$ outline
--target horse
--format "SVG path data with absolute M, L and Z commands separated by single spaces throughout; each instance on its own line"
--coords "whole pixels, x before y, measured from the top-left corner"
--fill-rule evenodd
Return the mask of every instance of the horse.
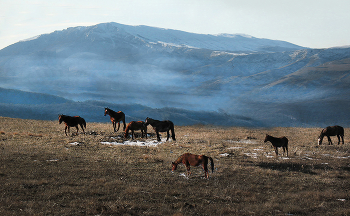
M 186 154 L 181 155 L 176 161 L 172 162 L 172 171 L 176 170 L 178 164 L 182 163 L 186 166 L 187 170 L 187 173 L 188 177 L 191 173 L 190 170 L 190 166 L 197 166 L 202 165 L 203 168 L 205 172 L 205 178 L 209 178 L 208 169 L 208 160 L 210 160 L 212 173 L 214 172 L 214 163 L 212 158 L 204 155 L 197 155 L 189 153 L 184 153 Z
M 286 151 L 287 158 L 288 156 L 288 140 L 285 136 L 278 138 L 271 136 L 266 134 L 266 136 L 264 142 L 265 144 L 268 141 L 270 141 L 275 149 L 276 157 L 278 156 L 278 147 L 282 147 L 284 152 L 283 151 L 283 155 L 284 155 Z
M 115 132 L 117 132 L 119 130 L 120 126 L 120 121 L 123 121 L 124 126 L 123 129 L 124 130 L 126 129 L 125 116 L 125 114 L 121 111 L 116 112 L 108 108 L 105 108 L 104 116 L 106 116 L 108 114 L 110 117 L 110 119 L 113 125 L 114 131 Z M 118 121 L 118 128 L 116 131 L 116 124 Z
M 86 122 L 83 118 L 79 116 L 75 116 L 59 115 L 59 123 L 60 125 L 63 121 L 65 124 L 65 133 L 67 137 L 67 128 L 68 130 L 68 134 L 70 131 L 70 127 L 76 127 L 77 130 L 76 135 L 78 135 L 78 130 L 79 130 L 78 126 L 79 124 L 83 131 L 83 133 L 85 133 L 84 128 L 86 129 Z
M 155 131 L 157 135 L 157 141 L 161 141 L 159 134 L 159 132 L 167 132 L 167 141 L 169 140 L 169 136 L 170 136 L 169 132 L 171 129 L 172 134 L 172 138 L 175 142 L 176 141 L 174 129 L 174 123 L 168 120 L 163 121 L 155 120 L 151 118 L 147 117 L 145 121 L 146 126 L 150 124 L 153 128 Z
M 134 139 L 134 131 L 137 130 L 141 130 L 141 135 L 142 133 L 141 137 L 143 138 L 144 134 L 145 134 L 147 138 L 147 127 L 145 123 L 146 122 L 140 121 L 131 121 L 127 126 L 125 132 L 125 138 L 127 138 L 129 134 L 128 133 L 130 129 L 131 131 L 132 139 Z
M 344 144 L 344 128 L 340 126 L 336 125 L 334 126 L 329 126 L 325 128 L 322 130 L 318 140 L 318 145 L 321 145 L 324 136 L 327 136 L 329 144 L 330 145 L 332 145 L 333 144 L 331 140 L 330 136 L 337 136 L 338 140 L 338 146 L 340 143 L 340 137 L 342 140 L 342 144 Z

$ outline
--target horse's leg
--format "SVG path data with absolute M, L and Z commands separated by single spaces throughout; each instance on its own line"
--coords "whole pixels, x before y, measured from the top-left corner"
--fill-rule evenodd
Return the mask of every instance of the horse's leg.
M 134 130 L 131 130 L 132 137 L 132 141 L 134 138 Z
M 118 130 L 117 128 L 116 132 L 119 131 L 120 126 L 120 122 L 118 122 Z
M 114 132 L 116 132 L 116 122 L 114 121 L 112 121 Z
M 157 137 L 157 141 L 161 141 L 158 129 L 156 132 Z
M 188 176 L 191 175 L 190 168 L 190 164 L 188 163 L 186 164 L 187 174 Z
M 342 135 L 341 134 L 342 144 L 344 144 L 344 136 Z
M 165 141 L 168 141 L 170 136 L 169 129 L 167 132 L 167 140 Z
M 276 156 L 277 158 L 278 155 L 278 148 L 275 146 L 274 145 Z
M 340 143 L 340 135 L 337 135 L 338 141 L 338 146 Z
M 126 127 L 125 118 L 123 120 L 123 129 L 124 131 Z
M 76 135 L 78 135 L 78 131 L 79 129 L 77 124 L 76 126 L 75 126 L 77 130 Z
M 203 168 L 205 172 L 205 178 L 208 178 L 209 177 L 208 172 L 207 163 L 203 162 Z
M 67 137 L 67 127 L 68 129 L 68 134 L 69 132 L 69 127 L 67 126 L 65 126 L 65 133 Z
M 329 144 L 329 145 L 333 145 L 332 141 L 330 137 L 331 136 L 327 136 Z
M 84 134 L 85 134 L 84 128 L 82 123 L 81 125 L 80 123 L 81 129 L 82 129 Z

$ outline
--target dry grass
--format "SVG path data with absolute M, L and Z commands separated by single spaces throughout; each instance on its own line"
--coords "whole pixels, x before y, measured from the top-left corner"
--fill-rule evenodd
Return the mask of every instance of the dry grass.
M 161 144 L 157 147 L 139 147 L 103 145 L 101 141 L 124 140 L 118 136 L 123 132 L 112 133 L 112 124 L 88 123 L 86 134 L 65 137 L 64 127 L 57 122 L 14 119 L 0 117 L 0 180 L 1 184 L 0 195 L 0 215 L 350 215 L 349 203 L 350 197 L 350 146 L 346 139 L 345 145 L 317 146 L 317 137 L 321 128 L 282 128 L 260 129 L 231 127 L 227 128 L 204 126 L 175 127 L 177 142 L 172 141 Z M 171 162 L 185 152 L 208 155 L 214 158 L 215 172 L 210 174 L 209 180 L 203 179 L 204 173 L 200 167 L 192 168 L 192 175 L 188 178 L 184 176 L 185 170 L 184 166 L 179 166 L 175 172 L 171 173 Z M 271 144 L 262 142 L 266 133 L 275 136 L 288 136 L 290 143 L 290 157 L 275 157 Z M 346 137 L 350 131 L 345 129 Z M 149 132 L 154 133 L 150 127 Z

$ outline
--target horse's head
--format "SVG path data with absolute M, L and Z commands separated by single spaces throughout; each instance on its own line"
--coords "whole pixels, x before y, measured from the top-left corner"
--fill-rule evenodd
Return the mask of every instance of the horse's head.
M 105 117 L 107 113 L 108 114 L 109 113 L 108 109 L 109 111 L 109 108 L 105 108 L 104 115 Z
M 318 139 L 318 145 L 321 145 L 323 140 L 324 134 L 324 132 L 322 131 Z
M 59 115 L 58 120 L 59 118 L 59 124 L 61 124 L 63 120 L 62 117 L 64 115 Z
M 150 124 L 151 118 L 147 117 L 145 120 L 144 124 L 146 125 L 146 126 Z
M 177 164 L 174 162 L 172 162 L 172 171 L 175 171 L 177 168 Z
M 267 133 L 266 136 L 264 140 L 264 144 L 265 143 L 268 141 L 269 137 L 269 135 Z

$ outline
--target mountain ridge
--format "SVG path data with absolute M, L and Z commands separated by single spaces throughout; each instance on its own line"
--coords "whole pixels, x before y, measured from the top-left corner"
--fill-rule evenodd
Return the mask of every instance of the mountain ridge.
M 174 108 L 191 112 L 213 112 L 252 119 L 260 126 L 262 121 L 266 121 L 266 125 L 288 125 L 283 116 L 292 116 L 289 120 L 291 125 L 320 124 L 324 112 L 319 108 L 313 108 L 319 112 L 311 116 L 318 116 L 316 121 L 294 112 L 296 104 L 307 103 L 300 111 L 308 114 L 313 100 L 317 106 L 323 105 L 318 102 L 331 97 L 333 101 L 349 100 L 349 88 L 350 48 L 309 49 L 283 42 L 239 36 L 226 36 L 203 35 L 144 26 L 130 26 L 114 23 L 104 23 L 86 27 L 74 27 L 44 35 L 6 47 L 0 51 L 0 87 L 54 95 L 73 101 L 103 101 L 115 104 L 138 104 L 154 109 Z M 331 112 L 347 113 L 348 108 L 343 107 L 341 112 L 331 102 L 323 106 Z M 270 113 L 268 118 L 257 113 Z M 326 121 L 332 121 L 330 115 Z M 262 45 L 268 43 L 267 47 Z

